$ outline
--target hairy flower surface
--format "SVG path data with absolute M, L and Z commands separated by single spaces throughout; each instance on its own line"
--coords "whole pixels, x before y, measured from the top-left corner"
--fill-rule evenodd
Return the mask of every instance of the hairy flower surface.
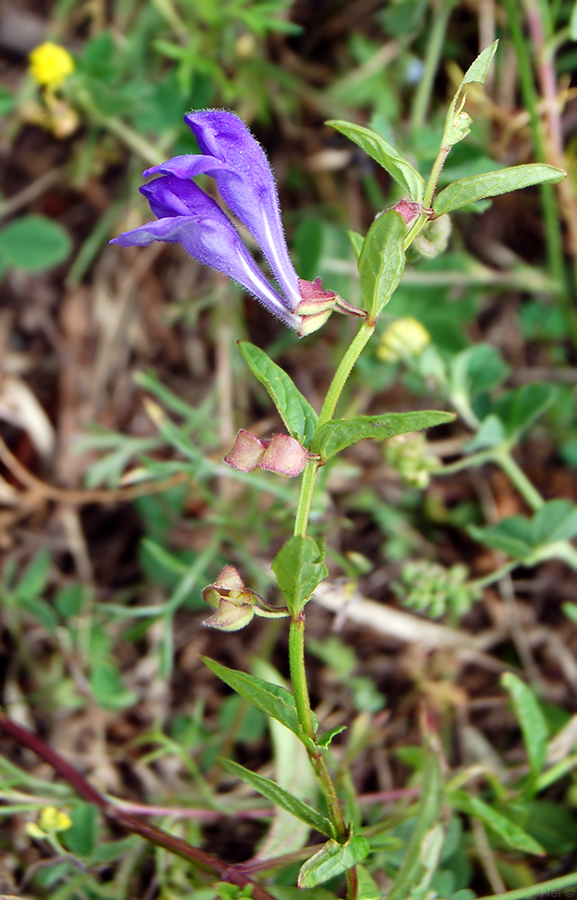
M 51 42 L 45 42 L 34 49 L 29 55 L 30 73 L 36 82 L 41 86 L 54 87 L 59 87 L 74 70 L 74 60 L 68 51 L 63 47 Z
M 185 119 L 196 139 L 201 153 L 178 156 L 146 170 L 143 174 L 162 176 L 140 188 L 158 219 L 120 235 L 111 242 L 125 246 L 146 246 L 157 240 L 181 244 L 194 259 L 223 273 L 244 287 L 285 324 L 303 334 L 315 329 L 302 326 L 308 312 L 298 310 L 310 283 L 300 280 L 291 262 L 284 236 L 277 191 L 272 170 L 262 149 L 245 124 L 233 113 L 214 109 L 186 114 Z M 208 174 L 214 177 L 221 196 L 232 212 L 246 227 L 258 243 L 281 290 L 273 287 L 257 266 L 235 227 L 215 201 L 190 180 L 199 174 Z M 336 293 L 322 290 L 318 278 L 315 286 L 331 308 L 337 301 Z

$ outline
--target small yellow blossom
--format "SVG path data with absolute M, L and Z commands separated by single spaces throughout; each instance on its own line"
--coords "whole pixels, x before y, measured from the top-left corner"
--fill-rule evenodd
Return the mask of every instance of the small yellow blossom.
M 376 354 L 378 358 L 387 362 L 396 362 L 411 356 L 416 356 L 421 353 L 430 341 L 430 336 L 422 324 L 412 317 L 402 317 L 392 322 L 383 333 Z
M 74 61 L 70 53 L 63 47 L 51 42 L 45 42 L 34 49 L 29 56 L 29 71 L 36 82 L 42 86 L 56 88 L 62 85 L 65 80 L 74 70 Z
M 42 809 L 39 818 L 39 826 L 45 831 L 49 833 L 53 833 L 69 829 L 72 825 L 72 821 L 68 815 L 60 811 L 55 806 L 47 806 Z
M 27 834 L 34 839 L 44 839 L 61 831 L 67 830 L 72 826 L 72 821 L 68 815 L 60 811 L 56 807 L 48 806 L 42 809 L 39 816 L 38 823 L 27 823 L 26 828 Z

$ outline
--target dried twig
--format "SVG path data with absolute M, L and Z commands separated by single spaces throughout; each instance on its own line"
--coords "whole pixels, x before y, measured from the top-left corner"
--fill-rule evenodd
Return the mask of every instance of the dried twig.
M 83 489 L 73 490 L 61 488 L 48 484 L 29 472 L 12 453 L 0 436 L 0 459 L 11 472 L 24 486 L 44 500 L 60 502 L 71 505 L 83 505 L 92 503 L 113 504 L 132 501 L 138 498 L 161 493 L 188 480 L 190 476 L 185 472 L 177 472 L 160 481 L 135 485 L 114 489 Z

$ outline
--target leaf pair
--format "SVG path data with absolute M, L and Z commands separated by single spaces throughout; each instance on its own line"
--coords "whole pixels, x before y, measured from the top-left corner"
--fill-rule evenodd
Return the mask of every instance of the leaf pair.
M 552 166 L 537 164 L 529 164 L 471 176 L 460 179 L 447 187 L 439 194 L 433 204 L 435 216 L 440 216 L 463 208 L 483 199 L 506 193 L 535 184 L 556 183 L 562 180 L 566 173 Z M 422 204 L 426 187 L 425 180 L 409 161 L 377 133 L 358 125 L 340 120 L 332 120 L 327 123 L 351 139 L 388 172 L 404 193 L 417 203 Z M 471 119 L 463 109 L 465 99 L 464 88 L 471 83 L 484 84 L 498 42 L 494 42 L 480 54 L 466 72 L 450 105 L 446 117 L 441 148 L 447 151 L 469 134 Z

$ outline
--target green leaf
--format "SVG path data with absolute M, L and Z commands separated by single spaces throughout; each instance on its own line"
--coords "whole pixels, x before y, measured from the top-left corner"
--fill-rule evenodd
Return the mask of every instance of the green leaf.
M 360 234 L 352 230 L 346 231 L 352 246 L 357 264 L 358 264 L 362 250 L 363 245 L 364 241 L 364 237 Z
M 344 449 L 364 439 L 385 440 L 400 434 L 416 431 L 453 421 L 455 417 L 452 413 L 434 410 L 403 413 L 389 413 L 377 416 L 359 416 L 348 419 L 334 419 L 321 426 L 316 435 L 312 448 L 313 452 L 320 453 L 324 463 Z
M 493 411 L 504 424 L 509 437 L 516 440 L 544 413 L 554 400 L 557 392 L 555 386 L 549 384 L 535 383 L 520 387 L 505 393 L 497 400 L 493 407 Z
M 4 87 L 0 87 L 0 116 L 4 116 L 16 106 L 16 97 Z
M 479 55 L 466 72 L 449 107 L 446 117 L 442 140 L 442 147 L 449 148 L 467 136 L 469 132 L 470 117 L 462 111 L 463 102 L 461 98 L 465 85 L 472 83 L 484 83 L 494 54 L 499 41 L 495 41 Z
M 387 900 L 406 900 L 427 876 L 430 860 L 423 853 L 423 847 L 429 852 L 431 838 L 425 843 L 427 836 L 434 831 L 440 817 L 442 798 L 442 776 L 438 756 L 430 749 L 425 758 L 422 773 L 422 783 L 423 787 L 417 812 L 417 822 L 412 834 L 400 869 L 387 896 Z M 437 847 L 433 837 L 433 850 Z M 437 850 L 440 854 L 441 845 Z
M 104 710 L 120 710 L 134 705 L 139 699 L 138 694 L 125 688 L 120 672 L 115 662 L 111 660 L 99 660 L 93 664 L 89 680 L 94 697 L 98 705 Z
M 338 843 L 334 840 L 329 841 L 315 854 L 304 863 L 300 870 L 298 878 L 298 886 L 302 888 L 313 887 L 345 872 L 366 857 L 370 851 L 370 845 L 367 839 L 361 835 L 353 835 L 343 844 Z
M 310 889 L 300 889 L 295 886 L 272 886 L 266 886 L 270 893 L 278 900 L 337 900 L 336 894 L 331 891 L 320 888 Z
M 437 196 L 433 204 L 433 208 L 437 216 L 455 211 L 486 197 L 491 197 L 517 190 L 536 184 L 557 183 L 566 177 L 566 173 L 562 170 L 549 165 L 539 164 L 527 164 L 460 179 L 452 183 Z
M 339 725 L 325 732 L 318 736 L 317 741 L 317 745 L 322 748 L 327 748 L 331 743 L 334 737 L 346 730 L 347 726 L 343 725 Z
M 294 701 L 292 694 L 282 686 L 266 681 L 256 676 L 229 668 L 207 657 L 201 657 L 207 667 L 238 694 L 252 703 L 258 708 L 278 721 L 302 740 L 303 733 L 299 723 Z
M 241 353 L 254 375 L 266 389 L 274 403 L 290 435 L 308 447 L 313 439 L 318 420 L 318 416 L 308 401 L 295 386 L 288 374 L 269 358 L 264 351 L 248 342 L 240 341 L 238 345 Z
M 515 516 L 505 519 L 497 525 L 487 527 L 471 526 L 467 529 L 473 538 L 495 549 L 503 551 L 514 559 L 526 560 L 539 548 L 543 548 L 561 541 L 570 540 L 577 535 L 577 507 L 570 501 L 560 499 L 546 502 L 531 519 L 524 516 Z
M 58 589 L 54 597 L 54 604 L 58 612 L 63 619 L 67 619 L 80 614 L 84 601 L 85 596 L 83 584 L 75 583 Z
M 467 530 L 474 539 L 494 549 L 499 550 L 516 560 L 526 560 L 534 550 L 533 546 L 530 521 L 526 517 L 520 516 L 514 516 L 503 520 L 495 526 L 488 526 L 484 527 L 471 525 Z
M 292 613 L 300 611 L 312 593 L 318 585 L 328 574 L 328 570 L 324 561 L 324 555 L 316 542 L 311 537 L 295 536 L 287 541 L 276 556 L 272 563 L 272 569 L 277 579 L 279 587 L 283 594 Z
M 297 818 L 305 822 L 312 828 L 329 837 L 333 837 L 333 829 L 329 820 L 307 804 L 295 797 L 271 780 L 252 772 L 239 764 L 231 760 L 219 758 L 221 765 L 231 774 L 244 781 L 270 800 L 289 812 Z
M 58 625 L 58 618 L 54 609 L 46 600 L 35 596 L 31 596 L 19 601 L 19 604 L 22 610 L 32 617 L 41 625 L 54 634 Z
M 451 392 L 454 396 L 464 395 L 469 400 L 499 385 L 507 376 L 509 369 L 498 350 L 489 344 L 481 343 L 468 348 L 462 351 L 452 360 L 450 370 Z
M 272 748 L 275 780 L 280 786 L 301 800 L 314 806 L 318 794 L 318 785 L 305 748 L 298 738 L 272 717 L 268 717 Z M 271 859 L 280 855 L 296 852 L 306 845 L 310 832 L 309 827 L 282 808 L 277 806 L 275 810 L 275 814 L 265 838 L 259 845 L 258 855 L 259 859 Z M 286 684 L 277 670 L 267 662 L 260 658 L 255 658 L 252 662 L 254 674 L 271 682 L 286 687 Z
M 506 430 L 500 418 L 495 415 L 491 414 L 484 418 L 474 437 L 464 445 L 463 450 L 467 454 L 475 452 L 479 450 L 492 448 L 502 445 L 506 439 Z
M 47 585 L 52 561 L 51 555 L 48 550 L 40 550 L 32 559 L 20 578 L 14 591 L 16 598 L 22 602 L 36 598 L 43 593 Z
M 72 826 L 60 835 L 60 839 L 66 848 L 75 855 L 88 856 L 93 853 L 95 846 L 97 823 L 97 811 L 94 805 L 87 803 L 79 803 L 70 811 L 70 817 L 72 821 Z
M 545 503 L 534 516 L 532 524 L 533 541 L 535 546 L 542 545 L 564 540 L 570 540 L 577 536 L 577 506 L 568 500 L 558 499 Z
M 359 865 L 357 868 L 358 890 L 358 900 L 381 900 L 381 892 L 368 870 L 365 866 Z
M 418 171 L 405 159 L 400 155 L 396 149 L 377 133 L 367 128 L 342 120 L 330 120 L 325 123 L 336 129 L 358 145 L 381 166 L 385 169 L 388 173 L 415 202 L 422 202 L 425 188 L 425 181 Z
M 369 312 L 370 319 L 375 319 L 391 298 L 401 279 L 405 266 L 404 240 L 406 233 L 406 227 L 403 218 L 393 209 L 378 216 L 371 226 L 363 243 L 358 265 L 360 275 L 361 295 L 361 305 Z
M 477 819 L 487 826 L 499 836 L 501 840 L 514 850 L 541 856 L 546 853 L 539 843 L 519 826 L 494 809 L 479 798 L 462 791 L 454 791 L 447 795 L 447 801 L 451 807 Z
M 530 763 L 531 772 L 534 777 L 538 777 L 546 761 L 549 730 L 546 721 L 539 705 L 531 689 L 512 673 L 505 673 L 501 678 L 501 683 L 510 694 L 521 729 Z
M 6 265 L 16 267 L 28 272 L 39 272 L 60 264 L 68 258 L 72 249 L 72 242 L 68 232 L 55 222 L 41 215 L 29 215 L 18 218 L 0 231 L 0 253 Z

